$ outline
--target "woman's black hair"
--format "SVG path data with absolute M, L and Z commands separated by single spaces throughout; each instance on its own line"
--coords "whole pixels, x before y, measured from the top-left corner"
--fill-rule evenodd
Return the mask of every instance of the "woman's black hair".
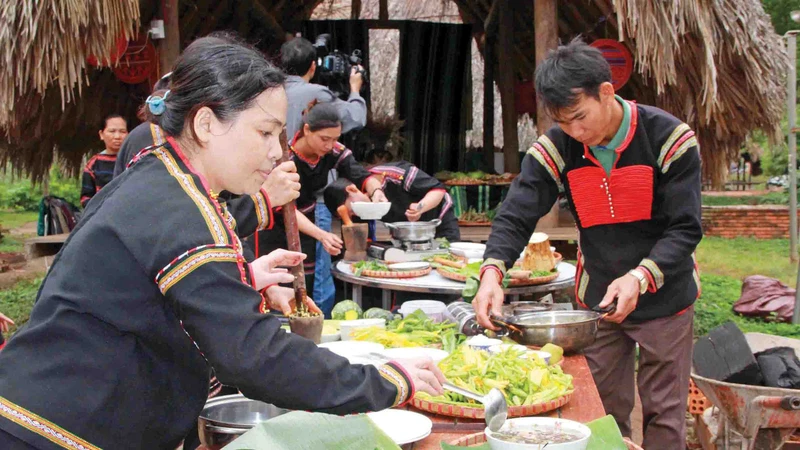
M 559 110 L 575 106 L 579 100 L 581 95 L 590 96 L 599 100 L 599 91 L 601 83 L 612 81 L 610 66 L 603 56 L 601 51 L 584 43 L 580 37 L 576 37 L 569 44 L 560 46 L 549 53 L 546 59 L 541 62 L 535 71 L 535 86 L 537 97 L 543 104 L 546 110 L 558 114 Z
M 311 42 L 304 38 L 300 37 L 296 37 L 281 46 L 281 63 L 285 71 L 290 75 L 303 76 L 308 72 L 317 55 L 316 51 Z
M 337 215 L 337 208 L 345 203 L 350 194 L 346 190 L 348 186 L 353 185 L 351 181 L 344 178 L 338 178 L 326 187 L 323 193 L 324 203 L 333 215 Z
M 197 111 L 204 106 L 210 108 L 219 120 L 225 122 L 233 119 L 241 112 L 249 108 L 257 96 L 267 90 L 282 87 L 285 79 L 283 72 L 266 60 L 260 52 L 229 34 L 214 34 L 196 40 L 185 49 L 176 62 L 169 80 L 169 91 L 154 92 L 151 99 L 163 98 L 165 110 L 156 116 L 153 106 L 146 108 L 147 120 L 158 125 L 170 136 L 180 136 L 188 124 L 191 137 L 196 140 L 197 136 L 193 127 L 193 119 Z
M 317 103 L 315 101 L 303 112 L 303 120 L 304 124 L 307 124 L 312 132 L 327 128 L 333 128 L 342 126 L 342 124 L 338 110 L 333 103 Z
M 105 130 L 108 124 L 108 121 L 115 118 L 119 118 L 126 122 L 126 128 L 127 126 L 127 119 L 121 115 L 117 113 L 111 113 L 104 117 L 102 125 L 101 130 Z

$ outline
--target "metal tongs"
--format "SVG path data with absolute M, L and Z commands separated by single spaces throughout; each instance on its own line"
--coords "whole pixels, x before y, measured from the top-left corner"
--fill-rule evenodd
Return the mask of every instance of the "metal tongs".
M 591 309 L 591 311 L 597 312 L 601 314 L 600 319 L 604 319 L 615 312 L 617 307 L 617 300 L 615 299 L 610 305 L 604 308 L 599 308 L 599 304 Z

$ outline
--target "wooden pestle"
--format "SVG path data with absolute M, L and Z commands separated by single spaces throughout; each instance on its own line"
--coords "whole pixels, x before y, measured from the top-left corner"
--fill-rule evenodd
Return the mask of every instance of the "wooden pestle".
M 283 217 L 287 240 L 287 246 L 289 251 L 302 252 L 296 214 L 296 204 L 294 200 L 283 206 Z M 307 308 L 305 304 L 305 299 L 307 294 L 303 266 L 303 261 L 289 270 L 295 277 L 293 284 L 295 292 L 295 304 L 298 311 L 306 312 Z M 291 160 L 291 153 L 289 149 L 286 132 L 284 129 L 279 137 L 279 141 L 282 149 L 282 156 L 278 164 Z

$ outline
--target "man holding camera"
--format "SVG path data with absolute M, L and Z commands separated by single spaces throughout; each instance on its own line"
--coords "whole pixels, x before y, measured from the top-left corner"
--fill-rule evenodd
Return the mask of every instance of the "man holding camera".
M 351 130 L 363 128 L 367 121 L 367 108 L 366 103 L 360 93 L 363 82 L 362 70 L 361 66 L 352 66 L 349 82 L 350 86 L 350 93 L 347 101 L 341 100 L 328 88 L 322 85 L 309 83 L 317 71 L 317 51 L 311 42 L 301 37 L 296 37 L 281 46 L 281 59 L 284 69 L 288 75 L 285 86 L 288 101 L 287 122 L 286 126 L 287 136 L 291 139 L 302 126 L 302 111 L 306 109 L 311 101 L 316 100 L 320 103 L 326 103 L 333 102 L 337 106 L 342 124 L 343 135 Z

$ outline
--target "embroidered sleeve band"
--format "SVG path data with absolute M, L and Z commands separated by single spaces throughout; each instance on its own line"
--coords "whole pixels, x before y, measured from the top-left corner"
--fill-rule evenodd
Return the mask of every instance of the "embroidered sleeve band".
M 501 260 L 492 258 L 488 258 L 482 263 L 479 277 L 481 278 L 486 270 L 496 270 L 500 273 L 500 277 L 503 278 L 506 272 L 505 262 Z
M 645 258 L 641 262 L 639 267 L 645 269 L 645 274 L 648 275 L 649 283 L 649 291 L 654 285 L 654 289 L 650 292 L 654 292 L 661 288 L 664 284 L 664 274 L 655 262 L 651 259 Z
M 274 217 L 267 192 L 262 188 L 259 192 L 252 196 L 251 196 L 255 206 L 256 215 L 258 220 L 258 225 L 257 230 L 260 231 L 270 229 L 272 229 L 274 222 Z
M 163 295 L 166 294 L 169 289 L 192 272 L 203 265 L 210 262 L 226 262 L 239 263 L 241 256 L 232 246 L 215 244 L 197 247 L 186 252 L 176 258 L 158 272 L 155 281 Z
M 399 364 L 392 362 L 386 364 L 378 367 L 380 375 L 394 385 L 397 389 L 397 395 L 393 404 L 392 407 L 402 405 L 409 401 L 413 398 L 415 392 L 415 388 L 411 378 Z

